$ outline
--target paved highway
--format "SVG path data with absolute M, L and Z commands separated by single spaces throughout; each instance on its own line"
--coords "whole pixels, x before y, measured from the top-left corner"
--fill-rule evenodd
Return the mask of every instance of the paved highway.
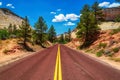
M 51 47 L 50 47 L 33 55 L 25 58 L 9 65 L 6 66 L 8 67 L 4 67 L 0 69 L 0 80 L 120 80 L 120 71 L 113 68 L 105 64 L 99 62 L 88 56 L 84 54 L 71 49 L 63 45 L 56 45 Z

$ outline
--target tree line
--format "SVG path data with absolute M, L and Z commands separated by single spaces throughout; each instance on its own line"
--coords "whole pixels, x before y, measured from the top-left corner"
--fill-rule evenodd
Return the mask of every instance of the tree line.
M 34 25 L 34 27 L 32 28 L 29 23 L 29 21 L 27 17 L 27 15 L 23 20 L 21 26 L 20 24 L 18 28 L 16 25 L 14 25 L 10 24 L 7 28 L 1 29 L 0 30 L 0 40 L 4 40 L 12 38 L 18 38 L 22 41 L 22 45 L 23 44 L 25 48 L 27 48 L 27 44 L 25 43 L 29 42 L 33 44 L 33 45 L 36 44 L 41 45 L 39 46 L 45 47 L 44 43 L 47 41 L 50 41 L 52 43 L 61 42 L 59 43 L 64 43 L 65 40 L 63 39 L 65 38 L 61 39 L 63 38 L 57 39 L 56 35 L 57 37 L 55 29 L 53 25 L 51 25 L 48 31 L 48 27 L 43 17 L 41 16 L 40 16 Z M 68 37 L 69 36 L 66 36 L 66 41 L 70 41 L 69 37 L 70 39 L 70 36 Z M 70 35 L 70 28 L 68 32 Z

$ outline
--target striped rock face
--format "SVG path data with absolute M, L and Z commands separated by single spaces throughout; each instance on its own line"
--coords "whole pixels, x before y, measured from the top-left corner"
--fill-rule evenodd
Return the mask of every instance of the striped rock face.
M 0 29 L 4 28 L 5 26 L 7 28 L 10 24 L 18 26 L 17 27 L 18 29 L 19 25 L 21 25 L 23 18 L 14 13 L 8 9 L 4 8 L 0 8 Z

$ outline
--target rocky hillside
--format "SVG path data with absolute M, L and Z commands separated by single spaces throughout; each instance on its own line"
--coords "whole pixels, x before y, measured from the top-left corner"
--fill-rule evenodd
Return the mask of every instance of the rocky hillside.
M 120 22 L 102 22 L 99 26 L 102 30 L 115 29 L 119 27 L 120 27 Z
M 14 25 L 14 23 L 17 27 L 18 26 L 22 23 L 23 18 L 14 13 L 10 10 L 5 8 L 0 8 L 0 28 L 8 27 L 10 23 Z
M 98 25 L 101 29 L 102 30 L 106 30 L 115 29 L 119 27 L 120 27 L 120 23 L 118 22 L 103 22 L 99 25 Z M 73 30 L 71 34 L 71 38 L 74 39 L 77 37 L 76 34 L 77 30 L 75 30 L 77 29 Z
M 118 29 L 115 29 L 111 30 L 113 29 L 109 30 L 102 30 L 100 31 L 100 35 L 98 39 L 99 40 L 97 40 L 85 51 L 90 52 L 96 54 L 98 56 L 102 56 L 103 53 L 106 57 L 107 56 L 110 55 L 108 56 L 120 57 L 120 28 L 116 28 Z M 72 34 L 72 39 L 73 37 L 72 41 L 67 44 L 66 45 L 72 48 L 78 48 L 79 47 L 81 43 L 80 43 L 78 38 L 74 38 L 76 35 L 73 36 Z M 72 33 L 73 34 L 75 34 L 74 30 Z M 113 24 L 117 24 L 119 23 L 115 23 Z

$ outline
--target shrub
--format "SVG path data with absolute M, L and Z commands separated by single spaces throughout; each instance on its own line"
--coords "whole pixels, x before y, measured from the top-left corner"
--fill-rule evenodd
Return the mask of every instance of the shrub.
M 119 48 L 117 47 L 112 49 L 114 53 L 117 53 L 119 50 Z
M 88 49 L 84 52 L 91 52 L 92 50 L 93 49 Z
M 101 57 L 103 55 L 104 51 L 105 50 L 101 50 L 97 52 L 96 55 L 97 57 Z
M 105 48 L 107 45 L 107 43 L 99 43 L 98 47 L 101 48 Z
M 112 60 L 117 61 L 115 62 L 120 62 L 120 58 L 109 58 Z

